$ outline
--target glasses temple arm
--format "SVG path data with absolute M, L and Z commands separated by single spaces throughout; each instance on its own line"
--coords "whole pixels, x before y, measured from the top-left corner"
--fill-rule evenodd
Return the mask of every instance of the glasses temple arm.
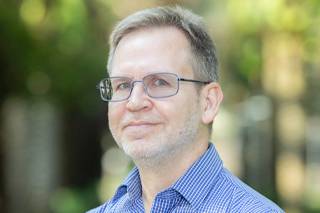
M 184 81 L 197 83 L 208 84 L 212 82 L 210 81 L 203 81 L 195 80 L 191 79 L 179 78 L 179 81 Z

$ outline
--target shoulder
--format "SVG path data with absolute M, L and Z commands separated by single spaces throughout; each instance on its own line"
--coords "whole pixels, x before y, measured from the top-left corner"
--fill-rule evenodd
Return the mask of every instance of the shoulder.
M 255 190 L 233 175 L 228 171 L 224 169 L 224 170 L 221 174 L 223 178 L 225 178 L 232 188 L 233 193 L 232 194 L 229 208 L 233 211 L 236 212 L 275 212 L 276 213 L 285 212 L 281 209 L 273 202 Z
M 97 207 L 86 212 L 87 213 L 105 213 L 116 212 L 127 213 L 132 212 L 129 210 L 133 208 L 133 207 L 127 194 L 124 195 L 115 199 L 115 197 L 114 197 L 110 200 L 100 206 Z
M 222 212 L 251 212 L 256 213 L 260 212 L 267 213 L 280 213 L 285 212 L 270 200 L 256 191 L 252 188 L 233 175 L 224 168 L 220 173 L 216 183 L 211 187 L 209 195 L 206 200 L 208 206 L 212 205 L 219 206 L 219 210 Z
M 118 188 L 112 198 L 102 205 L 98 207 L 88 211 L 85 213 L 96 213 L 117 212 L 127 212 L 127 210 L 131 208 L 131 204 L 129 194 L 127 194 L 131 192 L 131 196 L 138 196 L 139 192 L 140 190 L 141 192 L 141 185 L 139 175 L 137 168 L 134 168 L 128 175 L 126 179 L 123 182 Z

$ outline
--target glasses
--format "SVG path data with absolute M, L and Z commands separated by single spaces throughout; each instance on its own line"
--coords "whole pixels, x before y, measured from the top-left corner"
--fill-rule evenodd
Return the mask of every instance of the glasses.
M 96 88 L 100 90 L 101 100 L 109 102 L 116 102 L 128 100 L 130 96 L 134 87 L 135 83 L 139 82 L 143 83 L 144 90 L 147 95 L 152 98 L 164 98 L 176 95 L 179 90 L 179 82 L 181 81 L 197 83 L 205 84 L 212 83 L 209 81 L 201 81 L 190 79 L 181 78 L 177 75 L 173 73 L 154 73 L 146 76 L 141 80 L 136 80 L 135 82 L 132 78 L 126 77 L 108 77 L 100 81 Z

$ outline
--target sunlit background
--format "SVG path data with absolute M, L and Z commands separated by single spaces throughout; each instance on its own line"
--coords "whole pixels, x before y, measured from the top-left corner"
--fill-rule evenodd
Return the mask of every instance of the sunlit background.
M 95 84 L 106 75 L 105 66 L 108 52 L 107 37 L 115 23 L 130 13 L 143 8 L 161 5 L 180 4 L 203 16 L 216 43 L 220 60 L 221 83 L 226 97 L 213 129 L 213 140 L 221 154 L 226 166 L 250 185 L 277 203 L 290 213 L 309 212 L 320 212 L 320 0 L 187 0 L 183 1 L 149 0 L 0 0 L 0 160 L 0 212 L 7 213 L 79 213 L 98 205 L 113 195 L 115 189 L 134 164 L 117 148 L 109 132 L 107 124 L 107 105 L 101 102 Z

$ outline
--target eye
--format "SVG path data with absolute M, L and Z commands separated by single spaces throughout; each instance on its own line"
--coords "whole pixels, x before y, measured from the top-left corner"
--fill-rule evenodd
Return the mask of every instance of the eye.
M 128 82 L 125 82 L 117 84 L 116 88 L 114 89 L 118 91 L 119 90 L 125 90 L 131 87 L 130 83 Z
M 158 87 L 165 86 L 169 86 L 169 84 L 166 80 L 160 79 L 155 79 L 153 83 L 154 86 Z

